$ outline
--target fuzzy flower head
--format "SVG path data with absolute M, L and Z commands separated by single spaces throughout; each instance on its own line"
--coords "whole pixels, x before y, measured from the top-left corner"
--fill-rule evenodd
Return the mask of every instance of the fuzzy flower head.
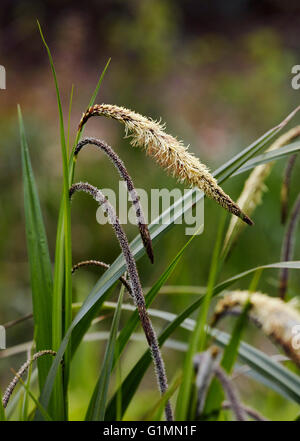
M 193 187 L 197 187 L 205 193 L 210 198 L 214 200 L 220 205 L 231 213 L 237 216 L 250 225 L 252 225 L 251 219 L 245 214 L 241 210 L 223 190 L 217 183 L 216 179 L 212 176 L 208 169 L 196 156 L 189 152 L 184 144 L 171 135 L 165 132 L 165 125 L 125 108 L 113 105 L 105 104 L 92 106 L 83 115 L 78 128 L 81 129 L 88 119 L 93 116 L 103 116 L 112 118 L 124 124 L 126 136 L 131 137 L 131 145 L 140 147 L 145 149 L 148 155 L 154 158 L 158 164 L 179 180 Z

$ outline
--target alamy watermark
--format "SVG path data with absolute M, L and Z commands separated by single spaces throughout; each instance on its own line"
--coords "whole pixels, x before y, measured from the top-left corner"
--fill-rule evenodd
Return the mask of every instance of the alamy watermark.
M 141 188 L 136 190 L 138 194 L 146 223 L 166 225 L 173 221 L 176 224 L 186 224 L 185 233 L 187 235 L 201 234 L 204 229 L 204 201 L 203 192 L 197 189 L 193 190 L 193 199 L 188 195 L 192 194 L 192 189 L 184 189 L 174 188 L 171 190 L 165 188 L 159 189 L 153 189 L 149 192 Z M 134 195 L 128 194 L 126 185 L 123 181 L 119 181 L 119 190 L 117 196 L 115 191 L 107 188 L 101 189 L 102 192 L 115 209 L 121 224 L 126 224 L 128 223 L 136 225 L 138 221 L 134 207 L 131 203 L 134 199 Z M 102 225 L 110 223 L 109 219 L 104 213 L 100 206 L 96 213 L 97 222 Z M 176 207 L 175 210 L 168 210 L 174 203 Z M 182 211 L 183 215 L 177 216 L 176 213 Z M 159 215 L 166 212 L 163 217 Z
M 6 89 L 6 71 L 4 66 L 0 65 L 0 89 Z

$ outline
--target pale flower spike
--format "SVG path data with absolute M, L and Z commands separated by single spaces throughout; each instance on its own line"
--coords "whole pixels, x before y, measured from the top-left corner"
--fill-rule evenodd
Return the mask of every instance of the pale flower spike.
M 244 306 L 249 299 L 251 307 L 249 313 L 249 317 L 256 325 L 260 327 L 265 334 L 281 347 L 290 358 L 300 367 L 300 349 L 297 344 L 297 336 L 294 331 L 300 324 L 300 314 L 298 310 L 279 298 L 271 297 L 265 294 L 258 292 L 251 293 L 250 291 L 232 291 L 216 304 L 215 313 L 212 324 L 216 324 L 218 319 L 227 314 L 238 314 L 242 312 Z
M 249 225 L 253 224 L 252 220 L 245 214 L 241 210 L 237 204 L 229 197 L 217 183 L 216 179 L 212 176 L 207 167 L 196 157 L 191 153 L 189 153 L 183 142 L 164 132 L 165 125 L 125 108 L 113 105 L 105 104 L 92 106 L 83 115 L 79 125 L 79 131 L 91 116 L 103 116 L 114 119 L 124 124 L 126 135 L 131 137 L 131 145 L 140 147 L 145 149 L 148 155 L 153 157 L 159 165 L 168 171 L 181 182 L 184 182 L 192 187 L 197 187 L 205 193 L 205 195 L 214 200 L 221 206 L 231 213 L 237 216 Z

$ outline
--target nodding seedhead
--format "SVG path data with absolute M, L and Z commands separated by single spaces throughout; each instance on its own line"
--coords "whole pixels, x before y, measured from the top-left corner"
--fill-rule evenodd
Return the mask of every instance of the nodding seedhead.
M 56 352 L 52 350 L 48 349 L 46 350 L 42 350 L 36 353 L 29 359 L 24 363 L 18 371 L 13 379 L 8 386 L 4 393 L 2 400 L 2 404 L 4 408 L 6 408 L 8 404 L 10 398 L 15 388 L 23 374 L 24 374 L 32 363 L 39 358 L 43 356 L 48 355 L 55 356 Z
M 114 105 L 103 104 L 90 107 L 83 115 L 79 125 L 80 130 L 90 117 L 95 116 L 103 116 L 117 120 L 125 125 L 125 134 L 131 137 L 131 142 L 132 146 L 138 146 L 145 149 L 148 155 L 153 157 L 157 163 L 179 180 L 193 187 L 197 187 L 205 193 L 210 198 L 214 200 L 221 206 L 244 221 L 249 225 L 252 225 L 252 221 L 239 207 L 223 190 L 217 183 L 216 179 L 212 176 L 208 169 L 199 159 L 189 152 L 182 142 L 178 140 L 164 131 L 165 126 L 128 109 Z

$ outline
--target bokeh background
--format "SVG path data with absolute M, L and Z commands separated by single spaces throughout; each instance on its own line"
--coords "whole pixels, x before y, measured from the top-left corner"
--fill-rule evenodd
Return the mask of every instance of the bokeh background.
M 2 0 L 0 15 L 0 63 L 6 67 L 8 89 L 0 91 L 0 324 L 31 312 L 31 298 L 25 236 L 19 137 L 16 110 L 17 103 L 21 104 L 46 225 L 51 256 L 54 257 L 56 227 L 62 183 L 62 169 L 60 153 L 56 96 L 47 57 L 38 32 L 36 18 L 40 21 L 54 58 L 66 119 L 71 88 L 74 83 L 74 94 L 71 118 L 71 141 L 100 74 L 108 59 L 112 58 L 97 101 L 121 105 L 166 122 L 168 131 L 190 144 L 190 149 L 213 169 L 279 122 L 299 103 L 300 92 L 291 88 L 291 68 L 300 61 L 300 4 L 295 0 L 284 2 L 277 0 L 190 1 L 170 0 L 92 0 L 88 2 L 62 0 L 34 1 Z M 258 265 L 280 260 L 280 250 L 284 229 L 280 222 L 280 191 L 284 161 L 278 161 L 267 183 L 268 190 L 254 216 L 255 226 L 246 230 L 223 270 L 222 279 Z M 72 206 L 73 262 L 93 257 L 111 263 L 119 253 L 119 247 L 109 226 L 100 227 L 96 221 L 96 206 L 89 198 L 78 195 Z M 132 149 L 123 137 L 123 128 L 109 120 L 95 118 L 88 123 L 85 134 L 105 139 L 122 157 L 137 186 L 145 189 L 183 187 L 170 178 L 139 150 Z M 205 232 L 193 241 L 168 283 L 173 284 L 202 286 L 206 284 L 212 250 L 220 216 L 220 208 L 210 201 L 205 201 Z M 83 344 L 77 355 L 72 375 L 71 418 L 81 418 L 99 371 L 104 345 L 97 342 Z M 274 419 L 294 418 L 297 414 L 297 407 L 243 376 L 238 382 L 243 399 Z M 152 285 L 187 239 L 182 226 L 175 226 L 155 248 L 155 263 L 152 267 L 145 257 L 138 264 L 144 287 Z M 118 176 L 103 156 L 91 148 L 81 155 L 76 170 L 76 180 L 83 179 L 102 187 L 118 189 Z M 146 377 L 126 417 L 130 419 L 142 418 L 157 395 L 152 370 Z M 90 269 L 74 276 L 74 300 L 83 300 L 99 276 L 99 270 Z M 155 303 L 155 307 L 179 312 L 194 300 L 191 295 L 162 295 Z M 31 321 L 8 330 L 8 347 L 32 339 L 32 325 Z M 17 368 L 26 354 L 0 359 L 0 385 L 3 389 L 11 376 L 10 367 Z M 124 375 L 146 347 L 141 343 L 133 343 L 124 356 L 122 368 Z M 267 271 L 262 278 L 259 289 L 277 296 L 277 271 Z M 249 326 L 245 338 L 272 355 L 278 351 Z M 234 198 L 238 198 L 246 175 L 242 175 L 228 181 L 223 188 Z M 165 358 L 171 377 L 182 360 L 182 354 L 165 349 Z M 299 295 L 300 276 L 295 271 L 290 278 L 289 297 Z M 291 202 L 299 194 L 299 160 L 292 178 Z M 130 225 L 125 228 L 131 239 L 137 234 L 136 228 Z M 99 323 L 98 330 L 109 330 L 110 319 Z M 295 258 L 300 258 L 299 239 L 295 249 Z M 183 341 L 188 337 L 183 331 L 175 336 Z M 250 282 L 246 279 L 238 285 L 246 289 Z M 232 321 L 223 323 L 230 329 Z M 291 125 L 299 123 L 298 115 Z M 163 323 L 155 322 L 158 329 Z

